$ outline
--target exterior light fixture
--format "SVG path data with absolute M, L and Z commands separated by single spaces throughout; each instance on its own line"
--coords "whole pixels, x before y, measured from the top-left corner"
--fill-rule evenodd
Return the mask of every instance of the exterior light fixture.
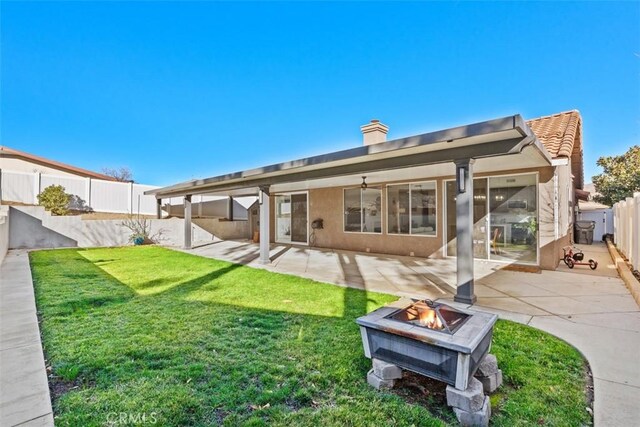
M 364 189 L 362 190 L 367 189 L 368 185 L 366 182 L 366 176 L 362 176 L 363 183 L 362 181 L 361 188 Z

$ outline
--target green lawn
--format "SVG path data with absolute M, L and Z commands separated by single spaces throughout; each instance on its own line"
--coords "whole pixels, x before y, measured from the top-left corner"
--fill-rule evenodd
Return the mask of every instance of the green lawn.
M 441 383 L 428 390 L 413 381 L 406 381 L 393 392 L 378 392 L 367 386 L 365 377 L 371 362 L 364 357 L 355 318 L 393 300 L 393 296 L 349 289 L 153 247 L 130 247 L 126 248 L 81 250 L 72 249 L 31 252 L 31 261 L 46 356 L 51 365 L 56 425 L 107 425 L 122 413 L 130 415 L 131 425 L 143 417 L 160 425 L 396 425 L 455 425 L 454 413 L 443 403 Z M 576 350 L 554 337 L 528 327 L 500 320 L 495 329 L 493 349 L 504 372 L 505 384 L 492 398 L 494 426 L 526 425 L 575 426 L 590 424 L 585 393 L 585 362 Z

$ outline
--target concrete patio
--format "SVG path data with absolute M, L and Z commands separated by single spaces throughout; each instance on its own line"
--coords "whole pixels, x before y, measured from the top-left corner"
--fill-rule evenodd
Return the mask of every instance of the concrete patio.
M 41 342 L 33 286 L 27 251 L 10 251 L 0 266 L 0 425 L 9 427 L 18 426 L 53 426 L 54 422 L 44 358 Z
M 504 318 L 533 326 L 560 337 L 578 348 L 590 362 L 594 380 L 594 417 L 596 426 L 621 426 L 634 425 L 640 417 L 640 366 L 637 361 L 640 344 L 640 309 L 618 275 L 604 243 L 582 247 L 586 258 L 594 258 L 600 263 L 597 271 L 578 266 L 571 270 L 563 264 L 555 271 L 528 273 L 504 270 L 505 264 L 482 261 L 475 261 L 475 291 L 478 298 L 477 304 L 471 308 L 493 312 Z M 456 282 L 455 259 L 428 259 L 278 245 L 272 245 L 270 249 L 271 264 L 266 265 L 259 263 L 259 246 L 249 242 L 221 241 L 186 251 L 192 254 L 235 262 L 339 285 L 409 297 L 440 299 L 453 303 L 454 287 Z

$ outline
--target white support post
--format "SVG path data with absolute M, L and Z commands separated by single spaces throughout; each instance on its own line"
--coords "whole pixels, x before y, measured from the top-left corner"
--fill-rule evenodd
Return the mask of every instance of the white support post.
M 128 201 L 129 199 L 128 208 L 129 214 L 133 214 L 134 213 L 134 209 L 132 208 L 134 207 L 133 202 L 133 182 L 129 182 L 128 191 Z
M 457 285 L 456 294 L 454 298 L 455 301 L 467 304 L 474 304 L 477 299 L 474 293 L 474 269 L 473 246 L 473 195 L 474 191 L 473 186 L 473 159 L 461 159 L 456 162 L 456 181 L 457 185 L 456 198 L 456 245 L 457 267 Z
M 638 229 L 639 227 L 637 222 L 639 217 L 638 212 L 638 193 L 635 193 L 634 196 L 627 198 L 628 212 L 628 225 L 629 223 L 628 234 L 629 238 L 628 243 L 628 253 L 627 257 L 631 265 L 635 268 L 638 263 L 638 246 L 640 242 L 637 238 Z
M 198 218 L 202 218 L 203 200 L 203 195 L 199 195 L 198 198 Z
M 622 215 L 622 220 L 621 222 L 623 226 L 622 235 L 623 249 L 623 253 L 628 259 L 630 255 L 629 250 L 630 235 L 629 237 L 631 219 L 630 212 L 630 202 L 631 198 L 627 198 L 622 202 L 623 208 Z
M 619 219 L 618 215 L 619 207 L 619 203 L 615 203 L 612 208 L 613 212 L 613 227 L 614 242 L 617 246 L 619 237 L 618 233 Z
M 633 241 L 632 261 L 632 265 L 636 270 L 640 270 L 640 192 L 636 192 L 638 193 L 634 193 L 633 202 L 634 207 L 633 209 L 634 215 L 632 219 L 632 227 L 633 227 L 631 240 Z
M 85 181 L 85 197 L 84 199 L 88 207 L 91 207 L 91 178 L 86 176 Z
M 259 220 L 260 222 L 259 226 L 260 230 L 260 241 L 259 246 L 260 252 L 259 261 L 263 264 L 267 264 L 271 263 L 269 254 L 270 248 L 269 242 L 270 238 L 270 203 L 269 186 L 260 188 L 259 194 L 260 216 Z
M 191 228 L 192 228 L 191 222 L 192 218 L 192 204 L 191 202 L 192 196 L 187 194 L 184 198 L 184 249 L 191 249 L 192 245 L 192 232 Z
M 41 183 L 41 173 L 39 172 L 35 172 L 34 175 L 34 200 L 33 204 L 38 205 L 38 196 L 40 193 L 41 187 L 40 189 Z

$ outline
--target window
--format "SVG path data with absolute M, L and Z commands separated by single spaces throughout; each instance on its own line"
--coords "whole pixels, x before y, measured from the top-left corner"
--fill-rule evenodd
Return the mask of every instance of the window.
M 361 232 L 362 227 L 361 208 L 361 189 L 344 189 L 344 231 L 349 232 Z
M 389 234 L 423 235 L 432 236 L 436 235 L 436 182 L 425 182 L 423 183 L 392 185 L 387 186 L 388 214 L 387 230 Z
M 387 229 L 389 234 L 410 234 L 410 191 L 408 183 L 407 185 L 399 185 L 387 186 L 387 202 L 388 214 Z
M 381 233 L 382 229 L 381 220 L 382 215 L 381 210 L 381 189 L 377 187 L 371 187 L 364 189 L 358 188 L 344 189 L 344 232 L 351 232 Z
M 475 258 L 512 262 L 536 264 L 537 260 L 538 217 L 537 210 L 537 174 L 519 174 L 474 179 L 473 200 L 473 252 Z M 447 256 L 456 256 L 456 181 L 447 181 L 445 186 L 446 202 L 445 232 L 447 239 Z

